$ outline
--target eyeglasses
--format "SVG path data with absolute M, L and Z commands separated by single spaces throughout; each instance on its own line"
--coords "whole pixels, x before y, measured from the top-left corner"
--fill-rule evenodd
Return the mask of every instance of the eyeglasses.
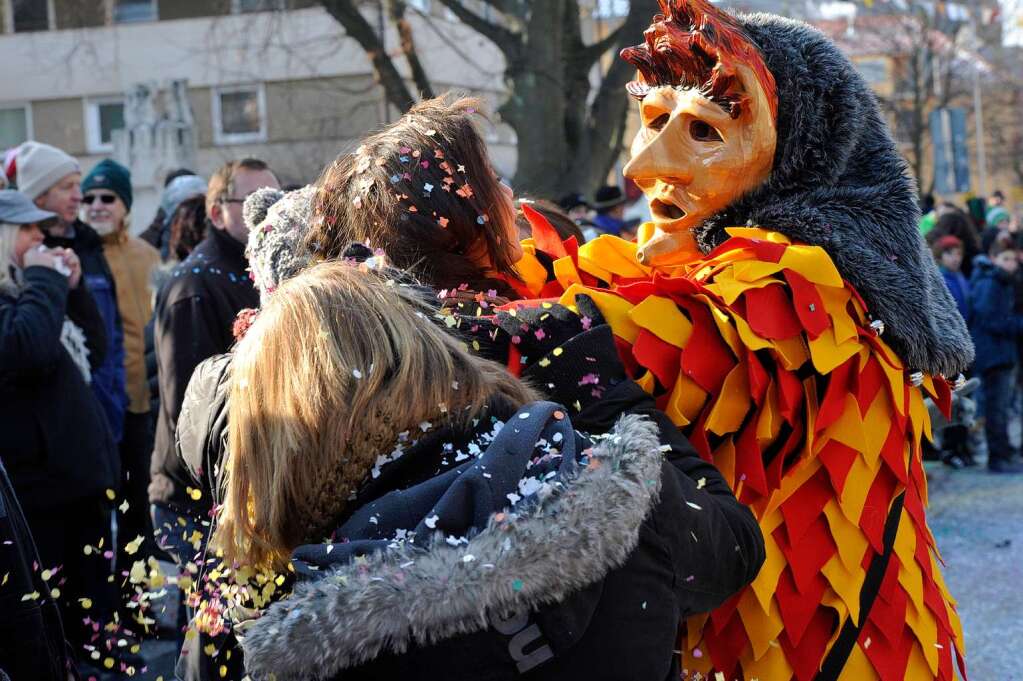
M 87 195 L 82 198 L 82 202 L 87 205 L 92 205 L 97 198 L 104 204 L 113 204 L 116 200 L 118 196 L 111 194 L 104 194 L 102 195 Z
M 224 198 L 220 200 L 220 203 L 234 204 L 235 203 L 240 204 L 244 204 L 246 198 Z

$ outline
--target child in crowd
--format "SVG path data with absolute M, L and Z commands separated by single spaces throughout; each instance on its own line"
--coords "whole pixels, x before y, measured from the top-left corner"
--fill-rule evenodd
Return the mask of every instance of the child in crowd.
M 963 243 L 957 236 L 947 235 L 940 238 L 935 242 L 933 250 L 938 267 L 963 319 L 968 322 L 970 318 L 970 289 L 968 281 L 962 272 L 963 258 Z
M 1019 266 L 1018 247 L 1009 236 L 1000 236 L 992 245 L 987 256 L 978 257 L 970 283 L 970 329 L 976 348 L 975 373 L 982 377 L 986 420 L 985 428 L 989 451 L 988 464 L 990 472 L 1009 473 L 1023 472 L 1018 462 L 1013 461 L 1015 452 L 1008 439 L 1008 414 L 1015 384 L 1014 375 L 1018 363 L 1017 338 L 1023 335 L 1023 316 L 1014 312 L 1015 303 L 1014 276 Z

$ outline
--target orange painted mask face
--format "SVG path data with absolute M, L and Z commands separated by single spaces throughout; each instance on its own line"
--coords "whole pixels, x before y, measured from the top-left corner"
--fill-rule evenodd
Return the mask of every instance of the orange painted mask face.
M 654 221 L 640 230 L 638 258 L 647 266 L 678 264 L 699 255 L 691 230 L 766 180 L 771 172 L 777 140 L 775 83 L 756 49 L 743 37 L 731 18 L 701 0 L 660 0 L 666 16 L 658 16 L 646 33 L 647 45 L 626 50 L 622 56 L 640 69 L 640 80 L 630 84 L 629 91 L 640 100 L 642 128 L 631 145 L 632 158 L 623 171 L 645 192 Z

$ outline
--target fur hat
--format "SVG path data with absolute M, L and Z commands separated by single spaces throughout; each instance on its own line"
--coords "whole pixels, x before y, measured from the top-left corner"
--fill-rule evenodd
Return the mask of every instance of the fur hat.
M 286 280 L 308 265 L 311 255 L 302 245 L 311 218 L 312 200 L 316 191 L 311 185 L 286 193 L 277 189 L 265 188 L 256 191 L 246 199 L 243 210 L 244 219 L 249 229 L 249 236 L 246 252 L 254 282 L 259 291 L 262 302 Z

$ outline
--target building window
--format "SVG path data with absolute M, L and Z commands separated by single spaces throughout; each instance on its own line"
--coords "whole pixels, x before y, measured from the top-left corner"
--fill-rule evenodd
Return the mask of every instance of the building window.
M 107 98 L 87 100 L 85 113 L 87 140 L 87 148 L 90 153 L 113 152 L 113 131 L 124 128 L 124 100 L 120 96 Z
M 7 105 L 0 105 L 0 149 L 8 149 L 19 145 L 32 137 L 30 108 L 26 105 L 11 106 Z
M 235 13 L 248 13 L 255 12 L 276 11 L 286 9 L 287 0 L 232 0 L 232 11 Z
M 115 0 L 114 7 L 113 18 L 115 23 L 128 23 L 154 21 L 158 20 L 157 0 Z
M 214 140 L 216 144 L 233 144 L 264 141 L 266 137 L 266 105 L 264 88 L 260 85 L 215 88 L 212 99 L 213 113 Z
M 48 30 L 50 26 L 50 14 L 51 4 L 50 0 L 7 0 L 6 5 L 8 10 L 7 14 L 10 23 L 9 28 L 10 32 L 16 33 Z

